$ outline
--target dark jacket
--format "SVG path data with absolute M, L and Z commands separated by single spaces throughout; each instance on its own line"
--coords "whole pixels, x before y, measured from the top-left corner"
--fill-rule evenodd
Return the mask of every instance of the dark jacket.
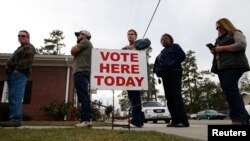
M 244 70 L 244 71 L 248 71 L 249 70 L 249 66 L 247 58 L 245 54 L 245 48 L 244 50 L 240 50 L 233 52 L 221 52 L 214 55 L 213 63 L 211 71 L 215 73 L 218 73 L 218 71 L 226 69 L 235 68 L 240 68 Z M 234 37 L 227 34 L 225 34 L 218 38 L 217 39 L 215 45 L 215 46 L 219 46 L 230 45 L 235 43 Z
M 157 57 L 155 60 L 153 71 L 158 77 L 162 77 L 165 74 L 169 72 L 178 71 L 182 71 L 182 67 L 181 64 L 185 59 L 186 56 L 184 51 L 182 49 L 178 44 L 172 44 L 168 47 L 165 47 Z
M 18 47 L 16 51 L 15 51 L 11 57 L 7 62 L 6 74 L 10 74 L 15 70 L 16 70 L 23 73 L 28 76 L 30 75 L 35 53 L 35 49 L 33 45 L 32 44 L 29 44 L 25 45 Z

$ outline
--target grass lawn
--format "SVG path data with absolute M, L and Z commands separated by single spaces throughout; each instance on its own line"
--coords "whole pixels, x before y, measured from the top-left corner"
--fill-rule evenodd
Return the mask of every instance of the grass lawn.
M 152 131 L 133 131 L 113 130 L 97 129 L 87 128 L 70 128 L 36 129 L 31 129 L 23 128 L 25 129 L 15 128 L 0 128 L 0 140 L 3 141 L 192 141 L 193 139 L 186 138 L 172 135 L 168 135 Z M 51 122 L 45 121 L 27 121 L 22 123 L 25 126 L 56 126 L 54 125 L 61 126 L 72 126 L 78 122 L 74 121 L 56 121 Z M 105 126 L 111 126 L 111 123 L 95 122 L 92 127 Z

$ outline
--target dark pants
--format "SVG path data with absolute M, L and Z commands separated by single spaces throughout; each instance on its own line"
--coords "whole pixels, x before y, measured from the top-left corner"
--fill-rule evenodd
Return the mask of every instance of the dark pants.
M 131 123 L 136 126 L 142 126 L 144 122 L 143 119 L 142 111 L 141 100 L 141 91 L 127 91 L 128 93 L 128 97 L 131 103 L 133 108 L 132 109 L 132 118 Z
M 78 98 L 78 100 L 81 105 L 81 114 L 80 118 L 81 122 L 86 121 L 90 121 L 91 117 L 91 103 L 90 99 L 88 86 L 90 81 L 90 72 L 89 72 L 83 71 L 85 72 L 78 72 L 74 74 L 74 83 L 76 90 Z
M 181 93 L 181 86 L 182 72 L 180 71 L 176 71 L 174 72 L 170 72 L 165 75 L 162 77 L 165 94 L 165 97 L 167 101 L 167 105 L 172 119 L 172 124 L 183 123 L 181 124 L 189 125 L 189 123 L 183 100 Z
M 223 70 L 218 73 L 219 80 L 224 93 L 227 100 L 230 112 L 229 115 L 231 119 L 233 122 L 236 121 L 240 122 L 243 124 L 247 124 L 249 123 L 249 119 L 247 111 L 246 111 L 242 97 L 240 94 L 238 86 L 238 82 L 244 71 L 240 69 L 226 69 L 228 70 Z

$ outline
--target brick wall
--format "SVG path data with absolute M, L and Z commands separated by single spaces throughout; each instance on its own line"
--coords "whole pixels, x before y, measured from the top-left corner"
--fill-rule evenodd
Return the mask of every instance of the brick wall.
M 31 99 L 31 103 L 29 104 L 23 104 L 23 113 L 25 113 L 29 115 L 31 115 L 33 120 L 50 120 L 45 116 L 43 114 L 42 108 L 43 108 L 52 102 L 57 101 L 65 101 L 66 87 L 67 71 L 67 67 L 59 66 L 33 66 L 31 75 L 28 79 L 33 82 L 32 87 Z M 72 69 L 70 73 L 69 93 L 68 102 L 73 102 L 73 80 Z M 0 80 L 5 80 L 6 77 L 4 73 L 5 70 L 5 66 L 0 66 Z

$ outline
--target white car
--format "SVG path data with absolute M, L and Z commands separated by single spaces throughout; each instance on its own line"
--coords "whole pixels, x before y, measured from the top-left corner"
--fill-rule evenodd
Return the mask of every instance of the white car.
M 161 103 L 153 101 L 149 101 L 151 102 L 146 102 L 142 104 L 142 111 L 144 114 L 144 123 L 147 123 L 149 121 L 153 121 L 153 123 L 157 123 L 158 120 L 163 120 L 166 122 L 164 123 L 169 123 L 171 119 L 171 116 L 167 107 L 162 105 Z

